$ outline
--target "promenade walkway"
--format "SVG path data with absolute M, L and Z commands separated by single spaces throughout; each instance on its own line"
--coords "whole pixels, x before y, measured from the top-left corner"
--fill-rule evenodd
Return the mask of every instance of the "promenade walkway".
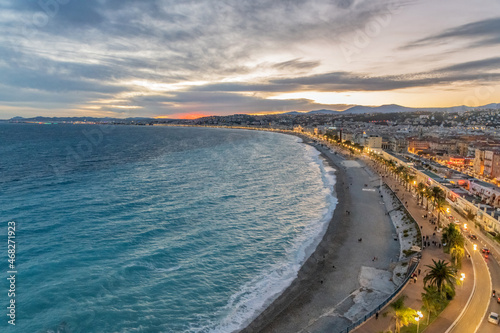
M 445 254 L 439 246 L 433 245 L 433 241 L 437 244 L 441 243 L 441 234 L 435 231 L 435 225 L 431 224 L 429 220 L 430 215 L 426 212 L 425 208 L 418 205 L 416 196 L 408 191 L 393 177 L 382 168 L 378 166 L 373 162 L 366 159 L 366 163 L 374 169 L 381 175 L 385 175 L 382 179 L 398 196 L 403 203 L 407 203 L 407 208 L 421 228 L 422 236 L 429 236 L 430 246 L 426 246 L 422 251 L 422 256 L 419 267 L 420 273 L 417 278 L 417 283 L 410 282 L 402 291 L 400 295 L 406 295 L 405 305 L 418 310 L 422 308 L 423 279 L 428 270 L 427 265 L 432 265 L 432 260 L 450 260 L 449 255 Z M 435 332 L 443 333 L 453 324 L 456 318 L 460 316 L 464 307 L 468 301 L 474 285 L 474 274 L 471 261 L 466 257 L 463 261 L 461 273 L 464 273 L 466 277 L 464 284 L 456 289 L 456 297 L 433 323 L 425 329 L 425 332 Z M 352 332 L 363 333 L 383 332 L 389 329 L 394 330 L 394 321 L 391 315 L 384 316 L 384 313 L 390 311 L 390 307 L 388 306 L 379 312 L 378 319 L 374 316 Z M 421 322 L 426 322 L 428 318 L 428 313 L 424 313 L 424 317 Z M 428 219 L 422 217 L 427 213 Z

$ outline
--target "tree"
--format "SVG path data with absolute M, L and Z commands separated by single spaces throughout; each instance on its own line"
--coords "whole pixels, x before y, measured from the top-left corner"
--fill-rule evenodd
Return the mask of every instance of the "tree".
M 436 286 L 439 293 L 443 292 L 445 286 L 449 286 L 454 291 L 454 284 L 455 280 L 456 272 L 452 267 L 448 266 L 449 263 L 442 260 L 436 261 L 432 259 L 434 265 L 426 265 L 430 270 L 428 274 L 424 278 L 424 287 L 428 283 L 432 286 Z
M 465 244 L 465 239 L 456 225 L 451 223 L 443 230 L 442 241 L 443 244 L 445 244 L 444 247 L 445 252 L 450 252 L 450 249 L 457 246 L 463 248 Z
M 426 188 L 425 193 L 424 191 L 424 195 L 426 199 L 426 209 L 428 212 L 429 208 L 429 202 L 431 198 L 432 200 L 432 190 L 430 188 Z
M 446 199 L 443 197 L 437 197 L 435 200 L 434 204 L 435 210 L 436 208 L 438 218 L 437 222 L 439 227 L 441 227 L 440 220 L 440 214 L 443 210 L 443 209 L 446 204 Z
M 460 269 L 461 267 L 462 260 L 465 255 L 465 250 L 463 246 L 455 245 L 454 246 L 450 248 L 450 254 L 453 261 L 453 263 L 457 269 Z
M 420 182 L 417 185 L 417 192 L 420 198 L 421 202 L 420 204 L 423 205 L 423 200 L 424 194 L 427 188 L 427 187 L 424 183 Z
M 404 181 L 404 177 L 406 173 L 407 172 L 405 167 L 403 166 L 397 166 L 394 171 L 397 175 L 401 184 L 402 181 Z
M 401 327 L 407 326 L 411 323 L 415 322 L 414 318 L 416 314 L 416 310 L 410 308 L 405 306 L 404 301 L 406 296 L 402 296 L 397 300 L 390 304 L 390 311 L 395 321 L 395 332 L 400 333 Z
M 446 306 L 446 301 L 442 293 L 439 292 L 435 286 L 427 286 L 423 288 L 425 292 L 421 294 L 424 307 L 428 314 L 427 319 L 427 324 L 429 324 L 429 321 L 432 314 L 436 315 Z
M 442 240 L 444 247 L 445 252 L 449 252 L 452 258 L 455 267 L 460 268 L 462 259 L 465 255 L 465 251 L 464 247 L 465 243 L 465 239 L 458 228 L 453 224 L 449 224 L 443 231 Z
M 391 169 L 392 169 L 396 167 L 396 163 L 392 160 L 389 160 L 387 163 L 388 168 Z
M 432 192 L 431 197 L 433 200 L 433 204 L 435 208 L 436 202 L 440 197 L 444 197 L 444 193 L 442 189 L 440 187 L 436 186 L 435 186 L 431 188 L 431 192 Z
M 408 191 L 410 188 L 411 184 L 415 179 L 416 178 L 415 175 L 411 174 L 408 174 L 407 177 Z

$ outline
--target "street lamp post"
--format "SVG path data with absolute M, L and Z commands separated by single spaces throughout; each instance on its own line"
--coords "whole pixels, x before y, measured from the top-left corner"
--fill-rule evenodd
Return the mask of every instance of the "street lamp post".
M 422 312 L 418 311 L 417 312 L 417 317 L 416 315 L 415 320 L 417 323 L 417 333 L 419 333 L 419 322 L 422 317 L 423 319 L 423 315 Z

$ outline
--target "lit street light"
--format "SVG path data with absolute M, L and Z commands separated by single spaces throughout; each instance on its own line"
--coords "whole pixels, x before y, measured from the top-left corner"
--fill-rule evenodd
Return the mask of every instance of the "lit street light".
M 417 323 L 417 333 L 419 332 L 419 322 L 422 317 L 423 319 L 423 315 L 422 312 L 418 311 L 417 312 L 417 317 L 416 315 L 415 320 Z

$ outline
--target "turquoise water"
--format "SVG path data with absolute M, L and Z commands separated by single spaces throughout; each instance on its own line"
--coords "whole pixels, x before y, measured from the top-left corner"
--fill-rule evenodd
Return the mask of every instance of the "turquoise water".
M 299 142 L 299 138 L 275 133 L 221 129 L 124 126 L 0 124 L 0 239 L 4 239 L 0 259 L 0 271 L 4 277 L 0 286 L 0 301 L 4 309 L 8 306 L 7 259 L 7 221 L 16 221 L 16 269 L 16 328 L 7 324 L 6 309 L 0 318 L 0 332 L 228 332 L 242 327 L 265 307 L 292 281 L 305 258 L 313 250 L 323 233 L 337 201 L 330 195 L 334 181 L 331 169 L 325 169 L 316 150 Z

